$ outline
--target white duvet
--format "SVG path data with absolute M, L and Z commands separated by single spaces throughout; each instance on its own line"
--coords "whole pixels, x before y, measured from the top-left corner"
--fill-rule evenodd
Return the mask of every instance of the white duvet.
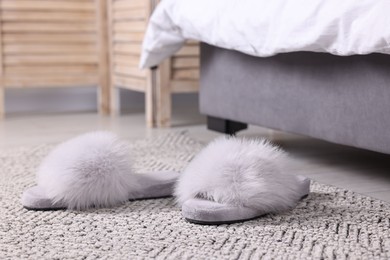
M 140 66 L 144 68 L 154 66 L 180 49 L 187 39 L 197 40 L 220 47 L 239 51 L 251 55 L 264 57 L 286 52 L 301 51 L 327 52 L 337 55 L 367 54 L 376 52 L 390 54 L 390 0 L 163 0 L 158 6 L 150 20 L 144 40 Z

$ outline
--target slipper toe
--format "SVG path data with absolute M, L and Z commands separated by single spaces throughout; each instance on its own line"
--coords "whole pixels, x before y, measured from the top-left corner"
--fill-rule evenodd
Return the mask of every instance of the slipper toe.
M 244 221 L 255 218 L 263 214 L 257 210 L 245 207 L 240 207 L 223 204 L 216 202 L 202 199 L 198 199 L 194 198 L 186 201 L 182 206 L 182 215 L 187 221 L 198 224 L 209 224 L 215 225 L 222 224 L 235 223 L 239 221 Z
M 34 186 L 34 187 L 29 188 L 23 192 L 21 200 L 22 205 L 27 209 L 32 210 L 49 210 L 64 209 L 67 207 L 66 206 L 60 203 L 53 203 L 53 201 L 49 198 L 47 196 L 42 188 L 38 186 Z

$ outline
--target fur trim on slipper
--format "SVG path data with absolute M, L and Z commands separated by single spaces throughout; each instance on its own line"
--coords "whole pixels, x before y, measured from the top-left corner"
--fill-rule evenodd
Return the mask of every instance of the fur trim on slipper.
M 130 159 L 131 157 L 127 144 L 122 141 L 113 133 L 101 131 L 83 134 L 61 144 L 48 154 L 40 166 L 37 176 L 37 185 L 43 188 L 47 196 L 51 198 L 55 204 L 59 202 L 66 205 L 70 209 L 82 210 L 91 207 L 110 207 L 121 203 L 129 199 L 129 191 L 136 189 L 139 185 L 133 174 L 132 164 Z
M 301 184 L 297 177 L 288 173 L 286 167 L 289 160 L 288 155 L 278 147 L 263 139 L 250 140 L 231 137 L 221 137 L 212 142 L 205 148 L 193 159 L 180 177 L 175 190 L 175 195 L 179 204 L 183 204 L 186 201 L 193 198 L 200 198 L 234 206 L 245 207 L 256 209 L 266 212 L 277 212 L 284 211 L 296 206 L 297 202 L 301 199 Z

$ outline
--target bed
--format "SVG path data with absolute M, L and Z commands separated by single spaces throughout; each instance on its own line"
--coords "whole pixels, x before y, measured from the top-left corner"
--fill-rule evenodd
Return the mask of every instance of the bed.
M 390 64 L 390 20 L 385 10 L 390 10 L 390 1 L 337 1 L 333 0 L 293 1 L 282 0 L 268 1 L 255 0 L 245 2 L 216 0 L 211 3 L 204 0 L 193 1 L 189 0 L 164 0 L 165 5 L 152 18 L 144 41 L 141 67 L 154 66 L 177 51 L 188 38 L 202 41 L 201 59 L 200 111 L 208 117 L 208 128 L 231 134 L 246 128 L 246 124 L 254 124 L 288 132 L 296 133 L 329 141 L 385 153 L 390 153 Z

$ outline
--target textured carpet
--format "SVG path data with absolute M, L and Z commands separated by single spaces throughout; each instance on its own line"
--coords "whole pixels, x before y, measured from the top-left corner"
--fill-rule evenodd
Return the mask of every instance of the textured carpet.
M 19 149 L 0 154 L 0 259 L 96 259 L 242 259 L 390 259 L 390 206 L 385 203 L 344 190 L 315 183 L 312 186 L 312 193 L 293 211 L 278 215 L 268 215 L 259 219 L 237 224 L 214 226 L 201 226 L 188 223 L 182 219 L 179 208 L 175 206 L 173 199 L 164 199 L 129 202 L 119 208 L 92 210 L 85 212 L 59 211 L 50 212 L 37 212 L 24 210 L 19 201 L 21 193 L 24 189 L 34 184 L 34 173 L 41 159 L 52 146 L 43 145 L 32 149 Z M 132 143 L 138 170 L 168 169 L 181 170 L 203 145 L 191 139 L 184 133 L 175 133 Z

